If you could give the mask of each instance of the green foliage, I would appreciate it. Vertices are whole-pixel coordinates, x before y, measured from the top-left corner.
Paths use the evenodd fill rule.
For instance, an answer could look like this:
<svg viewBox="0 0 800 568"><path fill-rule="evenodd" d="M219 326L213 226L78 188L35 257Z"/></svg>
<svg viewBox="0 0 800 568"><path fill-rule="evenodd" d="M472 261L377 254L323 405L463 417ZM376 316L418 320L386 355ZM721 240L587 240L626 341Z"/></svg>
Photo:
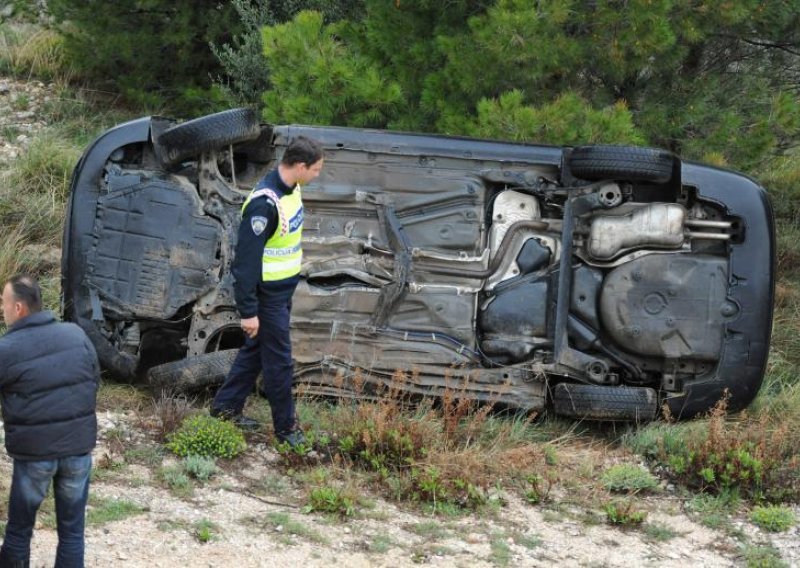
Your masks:
<svg viewBox="0 0 800 568"><path fill-rule="evenodd" d="M341 489L329 486L321 486L311 490L308 503L304 509L306 513L316 512L329 513L345 517L351 517L355 512L355 502L354 498Z"/></svg>
<svg viewBox="0 0 800 568"><path fill-rule="evenodd" d="M546 498L551 483L544 471L546 450L530 441L540 429L531 423L531 417L491 415L492 406L480 406L455 391L446 391L435 406L432 400L417 401L416 405L406 404L395 384L409 379L398 371L378 402L366 401L333 406L314 405L315 429L331 432L332 443L327 448L335 461L364 470L393 499L414 503L437 514L455 513L503 504L496 491L502 481L503 487L513 488L534 501Z"/></svg>
<svg viewBox="0 0 800 568"><path fill-rule="evenodd" d="M65 202L72 170L79 156L78 149L59 138L56 132L46 132L33 139L9 168L0 173L0 224L6 229L6 236L0 249L0 271L8 275L23 269L44 277L50 271L55 272L57 261L48 261L43 247L57 247L61 237Z"/></svg>
<svg viewBox="0 0 800 568"><path fill-rule="evenodd" d="M200 0L190 3L177 3L160 0L123 0L111 3L98 0L75 2L68 0L48 0L48 7L65 42L64 46L69 63L81 77L102 88L119 92L131 103L148 108L166 107L180 114L197 114L216 110L225 103L223 93L211 84L211 76L220 72L220 68L209 46L210 42L225 43L241 28L234 7L228 3L211 0Z"/></svg>
<svg viewBox="0 0 800 568"><path fill-rule="evenodd" d="M494 566L504 567L509 565L513 556L511 549L506 539L505 535L498 535L490 540L490 552L489 559Z"/></svg>
<svg viewBox="0 0 800 568"><path fill-rule="evenodd" d="M232 458L244 451L246 446L243 434L233 423L215 418L207 415L195 415L186 419L180 428L169 436L166 447L179 456L184 457L192 455L210 458Z"/></svg>
<svg viewBox="0 0 800 568"><path fill-rule="evenodd" d="M743 496L757 500L764 499L771 501L794 500L800 496L800 474L797 467L800 462L800 454L794 418L779 411L775 414L763 412L758 420L729 419L726 414L726 405L723 399L710 414L706 422L699 421L682 428L677 425L659 425L649 427L626 439L626 444L646 457L664 466L675 479L693 488L714 493L740 492ZM788 397L781 400L780 408L794 408Z"/></svg>
<svg viewBox="0 0 800 568"><path fill-rule="evenodd" d="M130 501L124 500L112 499L92 498L86 517L86 524L92 526L96 526L123 519L146 512L148 509Z"/></svg>
<svg viewBox="0 0 800 568"><path fill-rule="evenodd" d="M264 118L269 122L297 122L330 125L381 126L386 124L387 114L401 101L401 89L395 81L387 80L379 67L365 57L349 51L338 38L334 26L323 26L323 16L319 12L303 11L290 22L263 29L264 54L271 72L271 87L264 95Z"/></svg>
<svg viewBox="0 0 800 568"><path fill-rule="evenodd" d="M786 562L782 561L778 550L771 546L756 546L747 544L742 546L742 550L746 568L790 568Z"/></svg>
<svg viewBox="0 0 800 568"><path fill-rule="evenodd" d="M797 233L797 225L800 221L800 150L796 147L781 155L767 161L755 171L760 182L769 189L772 203L776 216L786 219L787 224L777 230L779 238ZM785 251L796 254L798 240L789 240L779 244L779 254ZM799 269L800 265L796 264L790 265L794 269Z"/></svg>
<svg viewBox="0 0 800 568"><path fill-rule="evenodd" d="M233 0L233 4L242 23L242 32L234 36L231 42L219 45L212 42L211 47L212 51L224 70L224 75L217 76L217 81L233 100L240 104L255 106L261 103L261 96L269 87L269 67L263 55L263 43L261 37L261 28L266 25L275 23L270 8L270 3L265 0Z"/></svg>
<svg viewBox="0 0 800 568"><path fill-rule="evenodd" d="M23 111L27 109L30 103L29 97L26 94L22 93L15 96L11 102L11 106L13 110L18 111Z"/></svg>
<svg viewBox="0 0 800 568"><path fill-rule="evenodd" d="M293 519L288 513L282 512L270 512L265 515L264 523L261 524L267 523L276 528L280 527L285 534L298 536L319 544L327 545L330 544L329 540L317 531L310 527L300 522Z"/></svg>
<svg viewBox="0 0 800 568"><path fill-rule="evenodd" d="M27 196L31 194L45 195L60 206L65 201L68 191L72 171L80 155L80 151L76 147L60 138L56 132L47 132L32 139L30 144L15 161L12 168L4 173L7 183L13 185L15 192L20 192Z"/></svg>
<svg viewBox="0 0 800 568"><path fill-rule="evenodd" d="M233 37L230 43L219 45L212 43L212 51L224 70L224 74L217 77L217 81L233 100L242 105L256 107L262 104L262 94L269 89L270 68L263 54L262 27L286 22L303 10L315 10L323 14L325 21L330 22L346 17L359 18L363 7L359 1L339 0L233 0L233 5L242 23L242 31Z"/></svg>
<svg viewBox="0 0 800 568"><path fill-rule="evenodd" d="M789 507L771 505L769 506L757 506L751 511L750 520L763 529L770 532L783 532L788 530L796 524L797 520L793 512Z"/></svg>
<svg viewBox="0 0 800 568"><path fill-rule="evenodd" d="M217 524L207 519L202 519L194 523L193 529L194 527L193 533L198 542L204 544L209 542L215 538L219 528Z"/></svg>
<svg viewBox="0 0 800 568"><path fill-rule="evenodd" d="M160 478L173 494L180 497L189 497L193 491L193 486L191 481L182 467L169 466L161 469L159 473Z"/></svg>
<svg viewBox="0 0 800 568"><path fill-rule="evenodd" d="M367 549L370 553L383 554L387 552L393 547L396 546L394 539L388 535L382 534L375 534L366 545Z"/></svg>
<svg viewBox="0 0 800 568"><path fill-rule="evenodd" d="M644 527L644 532L647 539L654 542L666 542L679 536L679 533L666 525L658 523L649 523Z"/></svg>
<svg viewBox="0 0 800 568"><path fill-rule="evenodd" d="M647 512L636 508L634 502L630 500L613 500L605 505L604 508L608 522L612 524L623 525L638 525L644 522L647 516Z"/></svg>
<svg viewBox="0 0 800 568"><path fill-rule="evenodd" d="M525 481L527 486L522 494L528 503L535 504L539 503L547 498L550 488L549 480L543 476L538 474L531 474L525 477Z"/></svg>
<svg viewBox="0 0 800 568"><path fill-rule="evenodd" d="M4 73L15 77L26 78L33 76L46 80L68 78L70 71L69 66L66 60L63 37L53 30L43 29L30 25L0 27L0 70Z"/></svg>
<svg viewBox="0 0 800 568"><path fill-rule="evenodd" d="M698 517L701 524L710 528L716 529L730 525L730 519L731 515L735 514L741 505L741 499L737 490L723 490L718 495L702 494L697 495L687 502L686 507L687 511Z"/></svg>
<svg viewBox="0 0 800 568"><path fill-rule="evenodd" d="M211 477L217 473L218 469L213 458L196 455L190 455L184 458L183 465L185 471L193 478L206 483Z"/></svg>
<svg viewBox="0 0 800 568"><path fill-rule="evenodd" d="M649 491L658 488L658 481L650 472L643 468L633 464L622 463L612 466L604 472L601 478L601 482L608 490L618 492L632 492Z"/></svg>
<svg viewBox="0 0 800 568"><path fill-rule="evenodd" d="M476 0L397 2L365 0L363 17L326 24L321 14L299 13L291 23L268 25L264 30L265 55L273 84L265 93L265 118L274 121L377 126L559 144L596 142L639 143L665 147L688 157L753 170L797 144L800 133L800 103L793 82L800 68L800 57L786 46L798 43L797 15L783 2L765 4L744 0L728 3L724 11L708 0L689 4L672 0L636 0L622 4L611 0L548 0L533 3L526 0Z"/></svg>
<svg viewBox="0 0 800 568"><path fill-rule="evenodd" d="M127 463L137 463L149 466L156 466L162 463L164 455L163 449L160 445L156 446L142 445L125 450L124 454L124 458Z"/></svg>
<svg viewBox="0 0 800 568"><path fill-rule="evenodd" d="M632 144L641 143L643 139L633 126L633 117L623 101L599 110L594 110L589 102L573 94L560 95L554 102L537 107L524 104L524 93L518 89L503 93L498 99L481 99L477 106L477 118L471 123L467 122L460 128L475 136L486 138L498 138L521 142L534 141L545 143L578 145L588 143Z"/></svg>

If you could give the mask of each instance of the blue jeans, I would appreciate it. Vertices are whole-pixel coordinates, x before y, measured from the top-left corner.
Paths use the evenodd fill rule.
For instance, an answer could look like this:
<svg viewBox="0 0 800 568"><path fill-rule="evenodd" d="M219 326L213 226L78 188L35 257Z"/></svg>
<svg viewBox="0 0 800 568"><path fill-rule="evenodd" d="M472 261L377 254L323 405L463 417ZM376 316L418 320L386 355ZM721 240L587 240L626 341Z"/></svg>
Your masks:
<svg viewBox="0 0 800 568"><path fill-rule="evenodd" d="M239 351L223 384L219 389L211 406L212 411L237 415L241 413L248 395L253 391L259 372L263 372L260 394L269 401L272 414L275 433L279 436L287 434L295 428L295 408L292 394L293 376L293 366L290 335L290 315L294 288L287 290L260 297L258 310L259 330L256 338L246 338L245 343Z"/></svg>
<svg viewBox="0 0 800 568"><path fill-rule="evenodd" d="M72 456L52 460L32 461L14 460L13 474L8 511L8 520L4 541L0 550L0 567L18 565L29 561L31 539L38 509L45 497L52 479L54 488L58 541L55 566L59 568L84 567L84 542L85 512L89 490L89 480L92 464L91 453L80 456Z"/></svg>

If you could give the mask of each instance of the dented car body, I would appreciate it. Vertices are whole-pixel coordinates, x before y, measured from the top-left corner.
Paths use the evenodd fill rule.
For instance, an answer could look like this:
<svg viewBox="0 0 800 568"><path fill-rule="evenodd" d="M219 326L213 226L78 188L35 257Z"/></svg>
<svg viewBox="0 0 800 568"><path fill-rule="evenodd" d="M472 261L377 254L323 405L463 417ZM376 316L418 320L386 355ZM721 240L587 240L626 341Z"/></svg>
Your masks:
<svg viewBox="0 0 800 568"><path fill-rule="evenodd" d="M307 392L336 396L369 396L388 386L412 394L440 394L449 387L460 396L528 410L542 410L550 400L559 414L603 420L652 419L665 404L673 415L687 417L703 412L727 395L729 408L744 408L758 392L766 365L772 316L775 238L771 208L765 190L741 174L679 160L667 152L646 148L603 146L567 148L346 128L259 125L250 111L237 109L183 123L161 118L143 118L108 130L87 149L75 170L63 248L63 316L80 324L95 344L103 365L116 377L180 390L219 384L243 340L235 307L230 269L242 204L254 182L277 164L288 142L296 135L312 136L325 147L325 167L319 179L304 189L303 276L293 299L292 332L296 380Z"/></svg>

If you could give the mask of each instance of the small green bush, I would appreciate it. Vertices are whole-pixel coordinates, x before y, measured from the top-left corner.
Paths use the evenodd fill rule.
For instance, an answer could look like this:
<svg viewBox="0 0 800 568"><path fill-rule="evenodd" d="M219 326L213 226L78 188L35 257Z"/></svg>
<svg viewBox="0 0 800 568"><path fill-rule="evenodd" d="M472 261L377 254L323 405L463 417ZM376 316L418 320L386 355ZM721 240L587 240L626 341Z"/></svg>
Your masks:
<svg viewBox="0 0 800 568"><path fill-rule="evenodd" d="M214 540L219 529L217 524L207 519L202 519L194 523L194 535L200 543L204 544Z"/></svg>
<svg viewBox="0 0 800 568"><path fill-rule="evenodd" d="M192 477L202 482L208 481L211 477L217 473L217 467L214 459L212 458L196 455L189 455L184 460L184 470Z"/></svg>
<svg viewBox="0 0 800 568"><path fill-rule="evenodd" d="M633 464L622 463L612 466L602 474L601 481L607 490L618 492L632 492L647 491L655 489L658 485L658 481L650 472L643 468Z"/></svg>
<svg viewBox="0 0 800 568"><path fill-rule="evenodd" d="M759 527L770 532L782 532L788 530L796 524L797 520L792 510L786 507L773 505L771 506L758 506L753 509L750 516L750 520Z"/></svg>
<svg viewBox="0 0 800 568"><path fill-rule="evenodd" d="M206 415L195 415L185 420L180 428L169 436L166 447L182 458L192 455L207 457L226 458L230 459L241 453L247 447L243 434L234 424Z"/></svg>
<svg viewBox="0 0 800 568"><path fill-rule="evenodd" d="M761 546L745 544L741 546L741 551L747 568L790 568L789 564L781 560L780 553L772 545Z"/></svg>
<svg viewBox="0 0 800 568"><path fill-rule="evenodd" d="M605 504L604 509L609 523L620 525L639 525L644 522L647 516L646 511L636 509L633 502L629 500L615 500Z"/></svg>
<svg viewBox="0 0 800 568"><path fill-rule="evenodd" d="M181 467L173 466L161 468L159 472L159 477L170 490L175 495L183 498L191 496L193 492L193 486L191 480Z"/></svg>
<svg viewBox="0 0 800 568"><path fill-rule="evenodd" d="M312 490L309 496L309 501L307 505L303 510L307 513L316 512L331 513L345 517L352 516L355 512L355 500L340 489L328 486L322 486Z"/></svg>

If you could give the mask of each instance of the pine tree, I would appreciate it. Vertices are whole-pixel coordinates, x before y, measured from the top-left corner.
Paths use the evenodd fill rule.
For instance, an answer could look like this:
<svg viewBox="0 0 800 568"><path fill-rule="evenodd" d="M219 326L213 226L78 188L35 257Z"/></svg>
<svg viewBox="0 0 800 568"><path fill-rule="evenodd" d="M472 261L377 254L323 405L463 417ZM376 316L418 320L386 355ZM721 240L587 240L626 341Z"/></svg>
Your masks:
<svg viewBox="0 0 800 568"><path fill-rule="evenodd" d="M212 86L211 75L221 72L221 68L209 46L209 42L227 42L241 25L232 6L228 3L209 0L197 0L191 3L169 2L162 0L121 0L114 2L98 0L48 0L48 7L59 29L66 36L66 47L72 63L86 80L101 88L117 92L134 104L159 109L165 107L179 114L197 114L217 109L223 102L222 92Z"/></svg>

